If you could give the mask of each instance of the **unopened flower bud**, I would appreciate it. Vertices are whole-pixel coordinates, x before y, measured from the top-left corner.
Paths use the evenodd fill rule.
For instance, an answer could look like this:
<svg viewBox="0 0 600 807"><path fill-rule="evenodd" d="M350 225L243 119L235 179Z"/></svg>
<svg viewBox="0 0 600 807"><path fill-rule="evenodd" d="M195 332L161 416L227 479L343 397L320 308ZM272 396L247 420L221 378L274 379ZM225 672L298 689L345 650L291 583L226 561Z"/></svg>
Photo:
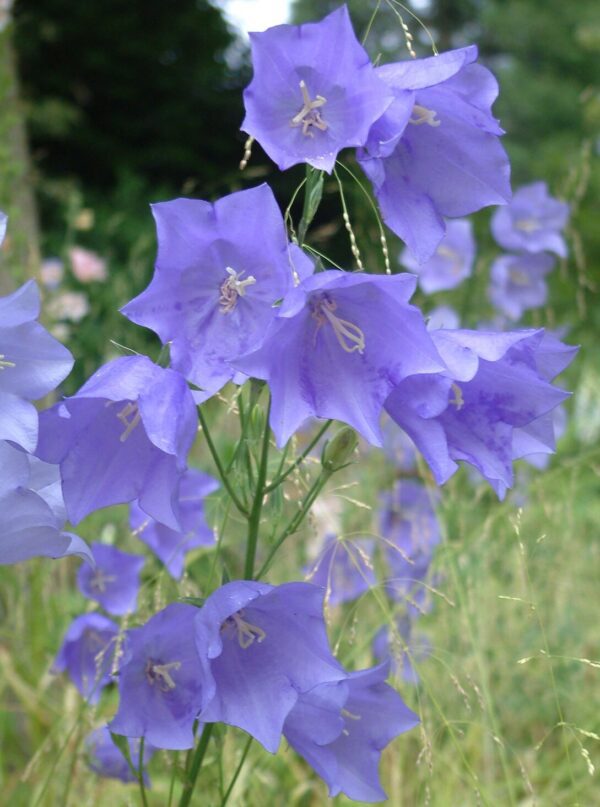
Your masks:
<svg viewBox="0 0 600 807"><path fill-rule="evenodd" d="M321 462L324 470L332 472L337 471L349 462L358 444L358 438L354 430L349 427L344 427L329 441L325 445L322 454Z"/></svg>

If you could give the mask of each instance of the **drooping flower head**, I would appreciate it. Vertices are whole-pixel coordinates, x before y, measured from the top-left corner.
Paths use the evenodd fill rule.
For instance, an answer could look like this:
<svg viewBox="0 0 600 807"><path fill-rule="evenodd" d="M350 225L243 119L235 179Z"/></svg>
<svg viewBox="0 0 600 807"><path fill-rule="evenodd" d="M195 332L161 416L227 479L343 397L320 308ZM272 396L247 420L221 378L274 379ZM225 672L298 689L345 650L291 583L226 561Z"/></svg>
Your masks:
<svg viewBox="0 0 600 807"><path fill-rule="evenodd" d="M508 250L535 253L546 251L553 252L563 258L567 256L567 246L562 233L568 221L569 215L569 205L551 196L545 182L535 182L520 188L516 191L510 204L495 211L491 221L492 233L499 245Z"/></svg>
<svg viewBox="0 0 600 807"><path fill-rule="evenodd" d="M527 330L501 333L462 330L452 331L439 330L431 334L448 367L445 374L406 380L392 393L386 403L387 412L412 438L428 463L438 484L445 482L457 469L457 461L464 461L474 466L488 481L501 499L513 481L513 460L519 456L514 436L545 423L550 412L567 397L567 393L548 382L573 359L576 350L554 340L548 343L542 331Z"/></svg>
<svg viewBox="0 0 600 807"><path fill-rule="evenodd" d="M30 280L10 295L0 298L0 439L11 440L30 452L35 451L38 435L38 416L36 408L30 402L43 397L56 388L68 375L73 365L73 358L70 352L47 332L36 320L40 312L40 298L37 284Z"/></svg>
<svg viewBox="0 0 600 807"><path fill-rule="evenodd" d="M349 678L336 686L322 685L301 696L285 722L284 734L289 743L328 784L330 798L342 793L354 800L371 802L384 801L387 796L380 783L378 770L382 750L397 736L418 724L419 719L404 703L398 693L385 683L389 670L389 661L373 668L350 673Z"/></svg>
<svg viewBox="0 0 600 807"><path fill-rule="evenodd" d="M407 270L416 274L419 280L419 285L423 292L427 294L454 288L471 275L475 256L475 243L473 235L471 222L466 218L447 221L445 234L430 259L422 263L415 259L410 250L404 249L400 256L400 262Z"/></svg>
<svg viewBox="0 0 600 807"><path fill-rule="evenodd" d="M212 546L215 542L215 534L206 522L204 510L204 498L219 487L218 480L196 469L189 469L183 474L179 487L178 507L181 525L181 530L174 530L156 521L147 515L135 501L130 507L130 526L137 536L152 550L165 566L171 576L177 579L183 575L186 554L192 549L202 546Z"/></svg>
<svg viewBox="0 0 600 807"><path fill-rule="evenodd" d="M190 748L194 742L193 727L197 716L214 695L214 682L208 665L206 645L194 623L199 610L190 604L174 603L159 612L141 627L128 630L125 637L124 654L120 664L118 678L120 702L117 713L109 725L111 732L128 737L143 737L156 747L176 750Z"/></svg>
<svg viewBox="0 0 600 807"><path fill-rule="evenodd" d="M57 558L74 554L93 563L92 556L87 546L81 538L63 530L66 517L62 495L59 467L41 461L6 441L0 441L0 556L0 564L12 564L37 556Z"/></svg>
<svg viewBox="0 0 600 807"><path fill-rule="evenodd" d="M169 341L172 366L199 387L214 393L237 375L229 361L261 345L265 330L275 315L274 305L293 287L295 280L312 272L312 263L297 246L288 243L283 217L270 188L264 185L225 196L213 204L201 200L181 199L152 205L158 233L158 255L154 277L147 289L124 307L123 313L134 322L154 330L165 344Z"/></svg>
<svg viewBox="0 0 600 807"><path fill-rule="evenodd" d="M271 425L279 446L283 446L304 420L311 416L338 419L353 427L374 445L381 445L380 418L384 402L391 391L402 379L414 374L440 372L444 367L427 332L420 310L408 304L417 280L409 275L382 276L329 270L317 274L304 281L285 298L262 346L255 352L234 363L249 375L268 381L272 396Z"/></svg>
<svg viewBox="0 0 600 807"><path fill-rule="evenodd" d="M307 580L326 589L325 602L333 606L356 599L370 589L377 582L371 558L373 553L373 541L365 538L337 538L333 533L326 536L316 561L308 571Z"/></svg>
<svg viewBox="0 0 600 807"><path fill-rule="evenodd" d="M123 754L114 742L108 729L104 726L94 730L85 738L84 747L88 766L94 772L103 777L117 779L125 783L129 783L138 781L134 775ZM129 740L130 757L133 765L137 767L140 754L140 740ZM144 743L142 764L146 766L156 750L150 743ZM151 787L150 779L144 770L142 774L146 788Z"/></svg>
<svg viewBox="0 0 600 807"><path fill-rule="evenodd" d="M254 78L243 94L246 114L241 128L256 139L282 171L301 161L331 173L338 153L342 148L362 145L366 142L371 125L379 118L391 101L391 94L383 82L377 78L366 52L356 39L345 4L319 22L298 26L280 25L259 33L250 33Z"/></svg>
<svg viewBox="0 0 600 807"><path fill-rule="evenodd" d="M547 298L548 290L545 278L555 265L555 260L553 256L543 253L536 254L525 253L516 255L505 255L498 258L492 263L490 270L491 281L488 293L491 302L499 311L514 320L520 319L526 310L536 308L544 305Z"/></svg>
<svg viewBox="0 0 600 807"><path fill-rule="evenodd" d="M465 216L488 205L503 204L511 197L508 158L498 140L503 131L491 113L491 107L498 94L498 87L493 75L485 68L475 63L478 48L471 46L429 58L383 65L376 70L377 74L394 92L394 102L372 129L366 147L359 152L360 164L373 185L386 224L406 243L416 261L425 262L433 255L445 232L444 219Z"/></svg>
<svg viewBox="0 0 600 807"><path fill-rule="evenodd" d="M211 671L216 683L216 695L199 717L205 722L222 722L240 727L258 740L268 751L275 753L279 745L284 721L301 694L324 682L336 682L348 676L332 654L328 643L323 615L324 589L305 583L288 583L275 587L254 581L235 581L225 585L209 596L197 617L201 648L206 633Z"/></svg>
<svg viewBox="0 0 600 807"><path fill-rule="evenodd" d="M53 668L55 672L66 672L81 694L91 704L97 703L103 689L111 682L111 671L119 628L114 622L101 614L89 613L76 618L71 624L66 633L60 650L55 660Z"/></svg>
<svg viewBox="0 0 600 807"><path fill-rule="evenodd" d="M77 577L78 587L83 595L100 603L107 612L116 615L123 615L136 610L140 581L140 573L144 563L144 557L120 551L115 547L93 542L91 546L95 566L80 567Z"/></svg>
<svg viewBox="0 0 600 807"><path fill-rule="evenodd" d="M197 414L192 394L182 376L173 370L160 368L144 356L132 356L113 360L98 370L76 394L40 415L40 442L37 454L46 461L60 464L64 497L70 521L76 523L95 510L109 505L137 500L149 515L174 528L179 528L177 508L177 489L197 428Z"/></svg>

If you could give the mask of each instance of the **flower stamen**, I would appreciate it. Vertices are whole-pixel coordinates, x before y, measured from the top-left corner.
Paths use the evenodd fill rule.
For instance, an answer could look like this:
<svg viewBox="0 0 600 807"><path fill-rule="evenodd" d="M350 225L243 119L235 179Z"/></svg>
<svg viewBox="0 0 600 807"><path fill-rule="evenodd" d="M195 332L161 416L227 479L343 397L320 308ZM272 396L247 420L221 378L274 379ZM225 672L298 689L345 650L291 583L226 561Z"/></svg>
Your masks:
<svg viewBox="0 0 600 807"><path fill-rule="evenodd" d="M438 247L436 251L439 256L448 259L451 263L450 271L453 275L457 275L461 272L462 264L461 257L457 251L443 244Z"/></svg>
<svg viewBox="0 0 600 807"><path fill-rule="evenodd" d="M124 443L140 422L141 417L137 403L129 402L117 413L117 417L125 427L125 431L120 436L120 442Z"/></svg>
<svg viewBox="0 0 600 807"><path fill-rule="evenodd" d="M415 104L413 108L413 112L417 117L408 119L410 124L417 125L426 124L434 128L441 125L441 121L436 117L438 112L418 104Z"/></svg>
<svg viewBox="0 0 600 807"><path fill-rule="evenodd" d="M512 283L517 286L526 287L531 285L529 276L524 272L520 270L516 269L510 269L509 276Z"/></svg>
<svg viewBox="0 0 600 807"><path fill-rule="evenodd" d="M532 218L523 218L525 219L520 219L515 222L515 227L520 230L526 233L530 233L535 231L541 227L540 223L536 219Z"/></svg>
<svg viewBox="0 0 600 807"><path fill-rule="evenodd" d="M451 388L454 393L454 397L449 400L449 404L454 405L459 412L463 406L465 402L463 397L462 390L457 383L452 383Z"/></svg>
<svg viewBox="0 0 600 807"><path fill-rule="evenodd" d="M170 691L176 688L176 684L171 675L170 670L176 671L180 669L181 665L181 661L176 661L165 664L156 663L153 659L148 659L145 670L146 677L150 685L156 684L161 691L166 692Z"/></svg>
<svg viewBox="0 0 600 807"><path fill-rule="evenodd" d="M259 627L246 621L243 617L243 611L240 611L228 617L222 627L223 630L226 626L231 626L236 632L239 645L242 649L246 649L252 645L256 641L260 644L266 637L266 632Z"/></svg>
<svg viewBox="0 0 600 807"><path fill-rule="evenodd" d="M325 132L328 128L328 124L322 119L321 114L318 110L326 104L326 99L322 95L317 95L313 101L310 96L306 83L301 79L300 88L303 99L303 106L299 113L294 116L290 122L290 126L295 127L302 126L302 134L305 136L314 137L314 133L310 127L314 127Z"/></svg>
<svg viewBox="0 0 600 807"><path fill-rule="evenodd" d="M243 280L240 280L245 271L237 272L230 267L226 267L226 271L228 276L220 288L220 294L219 303L221 313L226 314L231 312L236 306L238 298L246 295L246 287L256 283L255 277L251 275Z"/></svg>
<svg viewBox="0 0 600 807"><path fill-rule="evenodd" d="M113 582L117 579L115 575L105 575L101 569L97 568L95 572L90 581L90 584L92 588L100 592L106 591L106 584Z"/></svg>
<svg viewBox="0 0 600 807"><path fill-rule="evenodd" d="M314 337L315 345L318 331L327 320L332 327L339 344L345 352L350 353L357 351L362 355L366 345L364 333L358 326L347 320L338 317L333 313L337 308L337 303L333 300L323 297L314 309L312 315L318 322Z"/></svg>
<svg viewBox="0 0 600 807"><path fill-rule="evenodd" d="M13 362L9 361L5 359L5 354L0 354L0 370L3 370L7 368L13 368L17 365Z"/></svg>

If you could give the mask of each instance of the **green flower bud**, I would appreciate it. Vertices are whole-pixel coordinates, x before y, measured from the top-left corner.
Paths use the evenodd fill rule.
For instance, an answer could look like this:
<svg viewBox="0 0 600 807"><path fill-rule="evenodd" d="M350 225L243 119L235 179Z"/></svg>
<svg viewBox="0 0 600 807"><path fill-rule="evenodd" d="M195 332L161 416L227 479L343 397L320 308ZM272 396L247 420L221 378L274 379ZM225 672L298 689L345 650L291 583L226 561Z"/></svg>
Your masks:
<svg viewBox="0 0 600 807"><path fill-rule="evenodd" d="M340 469L349 463L358 443L358 438L354 430L349 427L344 427L329 441L325 445L322 453L321 462L323 469L330 472L334 472Z"/></svg>

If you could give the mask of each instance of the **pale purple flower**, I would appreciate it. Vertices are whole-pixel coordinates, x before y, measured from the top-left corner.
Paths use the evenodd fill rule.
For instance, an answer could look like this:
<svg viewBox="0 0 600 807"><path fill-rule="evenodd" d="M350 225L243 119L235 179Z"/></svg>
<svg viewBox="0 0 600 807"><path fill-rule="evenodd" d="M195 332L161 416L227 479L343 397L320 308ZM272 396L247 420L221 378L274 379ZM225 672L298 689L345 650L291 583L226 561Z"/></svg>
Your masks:
<svg viewBox="0 0 600 807"><path fill-rule="evenodd" d="M397 692L385 683L390 664L386 662L376 667L351 673L347 679L336 686L322 685L301 696L285 722L284 735L290 744L327 783L330 797L343 793L352 800L374 802L386 800L387 796L380 783L378 769L382 750L398 735L419 724L419 718L406 706Z"/></svg>
<svg viewBox="0 0 600 807"><path fill-rule="evenodd" d="M204 635L208 635L208 653L211 671L216 683L216 695L200 715L200 720L208 722L222 722L240 727L258 740L268 751L275 753L279 745L284 721L302 693L307 692L323 682L333 682L345 679L348 675L333 656L329 647L323 615L324 589L305 583L288 583L275 587L255 581L234 581L223 586L211 595L199 611L196 622L199 630L199 652L204 645Z"/></svg>
<svg viewBox="0 0 600 807"><path fill-rule="evenodd" d="M53 390L69 373L73 365L73 358L70 352L56 340L36 321L40 311L40 295L35 281L30 280L13 293L0 299L0 439L11 440L31 452L35 450L38 437L38 413L31 401L41 398Z"/></svg>
<svg viewBox="0 0 600 807"><path fill-rule="evenodd" d="M114 742L107 727L101 727L94 730L85 738L84 745L85 753L88 766L93 772L103 777L117 779L125 783L137 782L138 778L134 775L123 754ZM140 754L140 740L128 740L131 763L137 770ZM156 750L150 743L144 743L142 765L146 766ZM143 769L142 774L146 788L151 786L147 773Z"/></svg>
<svg viewBox="0 0 600 807"><path fill-rule="evenodd" d="M53 666L55 672L66 672L82 696L91 704L97 703L103 690L111 681L111 672L119 629L117 624L101 614L89 613L78 617L71 623L64 637L63 642Z"/></svg>
<svg viewBox="0 0 600 807"><path fill-rule="evenodd" d="M81 247L75 246L69 249L69 256L71 263L71 269L74 275L81 283L102 282L107 279L107 268L105 260L95 253Z"/></svg>
<svg viewBox="0 0 600 807"><path fill-rule="evenodd" d="M298 247L288 243L283 217L270 188L264 184L258 187L234 193L220 199L214 204L199 200L179 199L152 206L157 227L159 247L155 274L148 288L124 307L123 313L134 322L154 330L164 343L170 342L171 365L196 385L211 392L217 391L230 380L241 381L229 361L256 348L262 343L265 330L277 313L273 306L293 287L295 280L313 272L312 263Z"/></svg>
<svg viewBox="0 0 600 807"><path fill-rule="evenodd" d="M91 554L85 543L77 536L63 531L66 515L63 504L59 470L57 466L49 465L28 454L9 442L0 441L0 541L0 564L11 564L37 556L42 556L54 558L75 555L93 563Z"/></svg>
<svg viewBox="0 0 600 807"><path fill-rule="evenodd" d="M247 374L268 381L272 396L271 423L278 445L282 446L309 416L341 420L354 428L374 445L381 445L380 418L384 402L394 387L407 377L415 374L440 372L444 366L432 343L419 310L408 303L417 280L408 274L387 276L329 270L311 276L287 295L261 347L255 352L233 363Z"/></svg>
<svg viewBox="0 0 600 807"><path fill-rule="evenodd" d="M95 567L81 566L78 572L77 581L79 589L84 596L96 601L109 613L120 616L135 611L140 583L140 573L144 563L144 557L123 552L114 547L94 542L91 546Z"/></svg>
<svg viewBox="0 0 600 807"><path fill-rule="evenodd" d="M420 677L415 664L424 661L431 653L431 644L425 636L414 632L415 617L405 614L394 620L394 626L393 630L387 625L383 625L374 637L372 647L375 658L381 662L389 659L392 673L396 676L413 685L418 684Z"/></svg>
<svg viewBox="0 0 600 807"><path fill-rule="evenodd" d="M375 71L394 93L395 100L371 131L366 147L358 153L361 166L371 181L385 222L405 242L417 262L426 262L433 255L445 232L444 217L453 218L467 215L486 206L505 203L511 197L508 159L497 137L504 133L491 113L491 107L498 94L497 82L487 69L475 63L478 48L471 46L430 58L383 65Z"/></svg>
<svg viewBox="0 0 600 807"><path fill-rule="evenodd" d="M524 253L516 255L503 255L493 262L490 269L491 280L488 292L488 296L494 307L513 320L519 320L526 310L543 306L547 299L548 290L545 277L555 266L555 257L545 253Z"/></svg>
<svg viewBox="0 0 600 807"><path fill-rule="evenodd" d="M447 222L445 234L431 258L424 262L418 262L407 247L400 255L400 263L409 271L417 275L419 280L419 286L424 293L429 294L454 288L471 275L475 258L475 241L473 236L472 225L469 219L455 219Z"/></svg>
<svg viewBox="0 0 600 807"><path fill-rule="evenodd" d="M526 427L530 429L564 400L569 394L548 382L573 359L575 349L545 337L543 331L521 331L501 333L438 330L431 333L436 345L449 369L442 377L436 376L408 379L393 392L386 403L387 412L412 438L430 466L437 482L441 484L453 474L461 460L473 465L489 482L502 499L513 481L514 431Z"/></svg>
<svg viewBox="0 0 600 807"><path fill-rule="evenodd" d="M428 330L451 329L458 329L460 326L460 318L457 312L451 306L442 305L436 307L425 315Z"/></svg>
<svg viewBox="0 0 600 807"><path fill-rule="evenodd" d="M178 503L181 526L181 530L174 530L156 521L147 515L136 502L131 504L129 524L134 532L157 556L163 563L171 576L178 580L184 572L186 554L193 549L202 546L213 546L215 542L215 534L206 522L204 510L204 498L219 487L218 480L196 469L190 469L183 474L180 482Z"/></svg>
<svg viewBox="0 0 600 807"><path fill-rule="evenodd" d="M128 630L125 635L124 654L119 666L118 679L120 701L117 713L109 725L111 732L128 737L143 737L155 747L177 750L191 748L194 743L194 724L199 713L214 696L214 682L208 665L206 640L201 629L194 624L199 610L194 606L175 602L159 612L141 627Z"/></svg>
<svg viewBox="0 0 600 807"><path fill-rule="evenodd" d="M562 233L568 222L570 209L568 204L550 196L545 182L535 182L517 189L509 205L498 209L494 214L491 221L492 233L499 245L508 250L535 253L545 251L553 252L563 258L567 256L567 246Z"/></svg>
<svg viewBox="0 0 600 807"><path fill-rule="evenodd" d="M174 528L179 528L177 506L178 484L186 466L186 458L197 432L197 411L192 395L183 377L173 370L159 367L143 356L132 356L113 360L99 369L76 394L40 414L40 442L37 453L40 458L60 465L64 497L70 522L77 523L94 510L114 504L138 500L140 505L150 516Z"/></svg>
<svg viewBox="0 0 600 807"><path fill-rule="evenodd" d="M372 562L373 548L373 541L365 538L337 538L333 533L325 536L317 558L308 571L307 580L326 589L325 601L333 606L356 599L377 583Z"/></svg>
<svg viewBox="0 0 600 807"><path fill-rule="evenodd" d="M89 312L90 305L87 295L82 292L64 291L55 296L49 303L46 308L48 315L55 320L63 320L76 323L82 320Z"/></svg>
<svg viewBox="0 0 600 807"><path fill-rule="evenodd" d="M39 274L42 285L48 289L54 289L58 287L62 281L64 274L64 263L58 258L49 258L42 261Z"/></svg>
<svg viewBox="0 0 600 807"><path fill-rule="evenodd" d="M406 433L397 428L397 424L384 412L382 423L383 451L387 459L391 462L400 470L406 472L411 472L416 470L417 464L417 452L414 443Z"/></svg>
<svg viewBox="0 0 600 807"><path fill-rule="evenodd" d="M250 35L254 76L244 93L246 115L241 128L257 140L282 171L302 161L331 173L338 153L344 147L365 145L372 124L380 117L392 100L391 94L384 83L378 79L366 52L356 39L345 4L318 22L299 26L281 25Z"/></svg>

